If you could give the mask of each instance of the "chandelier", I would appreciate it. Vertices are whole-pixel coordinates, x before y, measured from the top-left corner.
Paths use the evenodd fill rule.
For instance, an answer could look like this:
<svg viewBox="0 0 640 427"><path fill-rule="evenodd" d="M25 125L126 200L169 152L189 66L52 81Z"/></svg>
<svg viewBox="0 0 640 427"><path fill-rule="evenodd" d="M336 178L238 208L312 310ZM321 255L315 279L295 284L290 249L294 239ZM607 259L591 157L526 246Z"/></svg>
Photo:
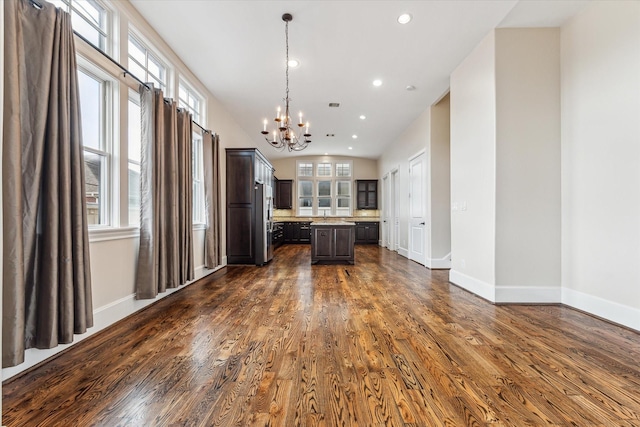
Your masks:
<svg viewBox="0 0 640 427"><path fill-rule="evenodd" d="M285 147L290 151L300 151L305 149L310 143L309 122L303 123L302 112L298 113L298 124L292 124L290 113L289 82L289 49L288 24L293 18L292 14L286 13L282 15L282 19L285 23L286 57L286 95L284 99L285 105L284 112L282 112L280 106L277 107L277 111L275 119L276 130L273 130L271 139L267 136L270 132L267 129L268 120L264 119L264 125L262 133L265 137L265 140L273 147L282 151Z"/></svg>

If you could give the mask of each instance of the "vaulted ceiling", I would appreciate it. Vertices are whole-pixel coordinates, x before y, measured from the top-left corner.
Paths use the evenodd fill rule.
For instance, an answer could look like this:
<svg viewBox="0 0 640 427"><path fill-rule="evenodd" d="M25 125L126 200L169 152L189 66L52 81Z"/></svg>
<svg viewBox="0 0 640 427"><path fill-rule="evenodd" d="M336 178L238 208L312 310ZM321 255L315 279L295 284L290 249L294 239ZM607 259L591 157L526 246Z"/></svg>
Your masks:
<svg viewBox="0 0 640 427"><path fill-rule="evenodd" d="M291 154L273 152L260 133L265 118L272 120L285 95L285 46L283 13L292 13L293 19L289 26L290 56L300 61L300 66L290 70L290 93L293 116L301 111L310 123L313 142L301 155L341 155L371 158L378 158L409 124L448 91L450 73L491 30L498 27L557 27L578 12L587 1L542 0L530 1L505 0L379 1L265 1L131 0L131 2L231 114L248 135L255 136L254 143L272 159ZM404 26L396 20L401 13L411 13L412 21ZM382 81L382 86L374 87L372 83L376 78ZM340 103L338 108L330 108L328 103Z"/></svg>

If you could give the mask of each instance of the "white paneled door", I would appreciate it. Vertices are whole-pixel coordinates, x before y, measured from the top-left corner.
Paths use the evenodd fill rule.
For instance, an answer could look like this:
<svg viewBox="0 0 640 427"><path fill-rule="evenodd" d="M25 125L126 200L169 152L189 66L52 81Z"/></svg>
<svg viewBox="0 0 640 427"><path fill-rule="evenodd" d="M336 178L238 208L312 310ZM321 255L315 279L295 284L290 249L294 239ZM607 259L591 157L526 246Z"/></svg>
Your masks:
<svg viewBox="0 0 640 427"><path fill-rule="evenodd" d="M427 236L426 229L426 202L427 198L426 189L426 155L424 152L410 159L410 168L409 173L410 179L410 184L409 205L410 209L409 232L409 259L426 266L426 240Z"/></svg>
<svg viewBox="0 0 640 427"><path fill-rule="evenodd" d="M399 188L399 184L398 169L394 169L391 173L391 204L392 208L391 215L391 226L392 230L391 243L391 249L397 252L399 248L399 225L400 209L398 201Z"/></svg>
<svg viewBox="0 0 640 427"><path fill-rule="evenodd" d="M390 223L390 215L392 204L390 178L388 173L383 176L383 203L382 228L382 246L392 250L391 240Z"/></svg>

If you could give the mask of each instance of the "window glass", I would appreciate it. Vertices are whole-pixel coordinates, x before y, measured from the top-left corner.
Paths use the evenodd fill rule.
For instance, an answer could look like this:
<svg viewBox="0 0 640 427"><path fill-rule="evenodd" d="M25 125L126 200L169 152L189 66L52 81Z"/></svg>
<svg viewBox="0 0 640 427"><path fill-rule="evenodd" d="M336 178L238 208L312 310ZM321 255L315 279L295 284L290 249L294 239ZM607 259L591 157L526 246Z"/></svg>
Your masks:
<svg viewBox="0 0 640 427"><path fill-rule="evenodd" d="M340 196L348 196L350 195L351 183L350 181L338 181L337 184L337 195Z"/></svg>
<svg viewBox="0 0 640 427"><path fill-rule="evenodd" d="M331 199L329 198L319 198L318 200L318 204L319 208L331 208Z"/></svg>
<svg viewBox="0 0 640 427"><path fill-rule="evenodd" d="M141 65L144 65L146 61L146 49L134 39L130 37L128 45L128 49L129 59L133 59Z"/></svg>
<svg viewBox="0 0 640 427"><path fill-rule="evenodd" d="M201 135L194 132L192 143L192 163L193 185L193 223L205 223L205 212L203 176L203 147Z"/></svg>
<svg viewBox="0 0 640 427"><path fill-rule="evenodd" d="M79 68L78 73L78 82L81 114L82 120L82 133L84 153L85 195L88 221L88 225L108 225L109 221L108 212L109 205L108 194L108 185L110 161L110 154L107 150L105 131L107 118L106 111L106 98L107 82Z"/></svg>
<svg viewBox="0 0 640 427"><path fill-rule="evenodd" d="M85 150L84 154L85 170L85 195L88 225L99 225L105 222L103 205L105 201L102 196L106 194L104 178L105 172L105 156L95 153L90 152Z"/></svg>
<svg viewBox="0 0 640 427"><path fill-rule="evenodd" d="M102 149L102 128L101 113L103 102L103 82L83 72L78 72L78 82L81 110L83 143L85 147L93 148L98 150Z"/></svg>
<svg viewBox="0 0 640 427"><path fill-rule="evenodd" d="M313 183L310 181L301 181L299 182L300 188L300 196L305 197L312 197L312 193Z"/></svg>
<svg viewBox="0 0 640 427"><path fill-rule="evenodd" d="M313 164L311 163L299 163L298 168L298 176L311 177L313 176Z"/></svg>
<svg viewBox="0 0 640 427"><path fill-rule="evenodd" d="M331 163L319 163L317 167L317 176L331 176Z"/></svg>
<svg viewBox="0 0 640 427"><path fill-rule="evenodd" d="M106 52L107 48L108 29L107 18L107 11L97 0L48 0L56 6L67 12L71 15L73 29L84 37L101 50Z"/></svg>
<svg viewBox="0 0 640 427"><path fill-rule="evenodd" d="M141 124L139 98L141 97L136 93L130 93L130 97L128 103L128 197L128 219L129 225L139 225L140 221L140 169L141 147Z"/></svg>
<svg viewBox="0 0 640 427"><path fill-rule="evenodd" d="M192 119L197 123L201 124L203 97L183 81L181 79L179 87L179 106L189 111L192 115Z"/></svg>
<svg viewBox="0 0 640 427"><path fill-rule="evenodd" d="M140 225L140 165L129 161L128 166L128 217L129 225Z"/></svg>
<svg viewBox="0 0 640 427"><path fill-rule="evenodd" d="M137 99L130 98L128 104L128 157L130 161L140 162L141 154L141 109L139 103L139 95L136 94Z"/></svg>
<svg viewBox="0 0 640 427"><path fill-rule="evenodd" d="M155 86L165 91L167 86L167 68L164 64L148 47L132 34L130 32L128 43L128 68L134 75L146 82L154 83Z"/></svg>
<svg viewBox="0 0 640 427"><path fill-rule="evenodd" d="M349 163L336 163L336 176L339 177L350 177L351 175L351 164Z"/></svg>
<svg viewBox="0 0 640 427"><path fill-rule="evenodd" d="M331 196L331 181L319 181L318 184L318 195L319 197L326 196Z"/></svg>

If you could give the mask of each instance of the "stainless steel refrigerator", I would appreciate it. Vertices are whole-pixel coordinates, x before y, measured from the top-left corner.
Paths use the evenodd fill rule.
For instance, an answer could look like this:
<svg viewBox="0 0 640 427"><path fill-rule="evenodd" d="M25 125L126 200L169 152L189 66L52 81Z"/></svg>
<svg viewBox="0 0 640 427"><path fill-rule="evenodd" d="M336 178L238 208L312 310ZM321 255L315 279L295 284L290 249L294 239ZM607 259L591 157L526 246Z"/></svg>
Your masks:
<svg viewBox="0 0 640 427"><path fill-rule="evenodd" d="M255 183L255 216L256 230L255 239L256 257L255 255L256 265L264 265L270 261L273 257L273 225L272 216L273 212L272 197L272 186L260 183Z"/></svg>

